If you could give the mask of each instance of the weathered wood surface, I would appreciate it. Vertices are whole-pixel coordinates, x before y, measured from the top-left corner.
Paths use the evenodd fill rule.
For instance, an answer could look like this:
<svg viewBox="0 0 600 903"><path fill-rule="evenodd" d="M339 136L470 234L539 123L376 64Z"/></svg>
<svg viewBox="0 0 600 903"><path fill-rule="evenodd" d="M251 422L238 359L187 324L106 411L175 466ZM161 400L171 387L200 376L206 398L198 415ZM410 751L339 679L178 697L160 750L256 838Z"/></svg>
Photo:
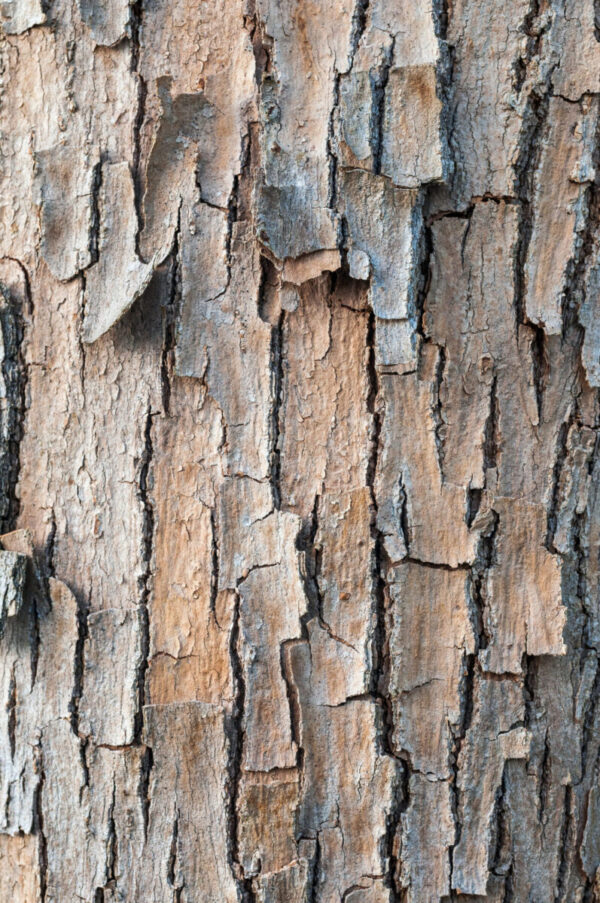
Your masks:
<svg viewBox="0 0 600 903"><path fill-rule="evenodd" d="M600 900L600 20L593 0L218 0L212 3L183 0L4 0L0 5L2 158L0 197L0 900L15 903L475 903L589 903Z"/></svg>

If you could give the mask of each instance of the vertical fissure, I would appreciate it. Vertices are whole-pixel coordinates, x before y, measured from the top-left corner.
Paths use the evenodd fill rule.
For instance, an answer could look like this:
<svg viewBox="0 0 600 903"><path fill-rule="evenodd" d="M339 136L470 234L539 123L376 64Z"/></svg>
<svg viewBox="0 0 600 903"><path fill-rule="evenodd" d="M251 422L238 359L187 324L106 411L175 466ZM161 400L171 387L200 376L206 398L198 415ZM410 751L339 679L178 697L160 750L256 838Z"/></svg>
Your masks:
<svg viewBox="0 0 600 903"><path fill-rule="evenodd" d="M270 74L272 70L272 55L273 39L266 33L265 24L259 15L256 6L256 0L249 0L246 6L246 13L245 26L249 33L253 50L255 65L255 79L259 92L261 87L264 76Z"/></svg>
<svg viewBox="0 0 600 903"><path fill-rule="evenodd" d="M393 60L395 43L395 36L384 50L381 65L370 73L371 93L370 144L372 159L372 169L375 174L381 174L383 150L385 106L385 95Z"/></svg>
<svg viewBox="0 0 600 903"><path fill-rule="evenodd" d="M561 477L568 450L568 439L570 430L574 420L570 417L568 421L563 422L560 426L558 433L554 462L552 470L552 487L547 516L547 527L545 543L546 548L552 553L557 554L557 550L554 543L554 539L556 531L558 514L560 505Z"/></svg>
<svg viewBox="0 0 600 903"><path fill-rule="evenodd" d="M233 684L233 703L231 712L226 718L226 730L229 746L227 784L228 818L227 844L230 867L238 889L241 903L253 903L255 897L251 879L246 877L239 856L239 821L238 806L242 773L242 764L244 733L243 725L246 693L245 681L239 649L240 634L241 596L236 591L233 623L231 629L229 650Z"/></svg>
<svg viewBox="0 0 600 903"><path fill-rule="evenodd" d="M459 688L460 710L459 722L457 726L450 725L452 734L452 744L449 751L448 764L451 776L449 783L451 809L454 823L455 834L453 843L448 850L449 860L449 885L451 889L454 885L453 879L454 871L454 854L462 835L462 826L460 792L458 780L459 776L459 760L462 746L471 725L473 710L474 687L477 658L475 654L465 653L463 657L462 672Z"/></svg>
<svg viewBox="0 0 600 903"><path fill-rule="evenodd" d="M445 455L444 442L446 429L443 408L442 396L444 384L444 377L446 365L446 350L440 344L435 374L435 382L433 394L433 403L432 410L435 427L435 440L439 467L443 483L444 480L444 461Z"/></svg>
<svg viewBox="0 0 600 903"><path fill-rule="evenodd" d="M103 177L103 173L102 158L95 164L92 175L91 194L90 207L91 205L89 240L89 251L90 265L97 263L99 256L100 222L101 222L100 203L100 195L102 187Z"/></svg>
<svg viewBox="0 0 600 903"><path fill-rule="evenodd" d="M283 342L285 314L282 309L276 325L271 328L270 364L271 384L270 445L269 461L270 481L274 506L276 510L281 510L281 450L280 446L281 436L281 412L283 400L284 362Z"/></svg>
<svg viewBox="0 0 600 903"><path fill-rule="evenodd" d="M181 208L179 208L171 255L169 289L169 294L167 302L163 308L163 343L161 359L161 393L164 416L170 416L171 382L173 374L177 335L177 324L180 311L182 296L180 256L179 257L180 243Z"/></svg>
<svg viewBox="0 0 600 903"><path fill-rule="evenodd" d="M82 597L76 593L77 613L77 637L74 655L73 678L73 687L69 707L71 728L76 737L82 742L79 732L79 705L83 690L84 661L85 645L89 635L88 620L90 609L90 602L89 597Z"/></svg>
<svg viewBox="0 0 600 903"><path fill-rule="evenodd" d="M318 888L320 881L320 873L322 854L320 835L318 831L315 838L315 851L311 866L311 876L307 896L307 903L319 903L319 893Z"/></svg>
<svg viewBox="0 0 600 903"><path fill-rule="evenodd" d="M373 625L371 655L370 694L378 703L382 723L379 738L382 752L392 758L396 768L392 789L392 803L386 817L386 830L382 842L382 860L385 864L384 884L389 890L393 900L397 899L396 881L398 868L396 843L402 817L409 804L409 764L395 755L393 743L393 722L392 703L388 690L390 663L387 624L387 596L388 590L386 575L390 566L384 545L384 537L377 523L378 510L376 486L384 414L381 407L380 384L376 363L376 317L370 311L367 332L367 370L368 384L367 409L371 418L370 450L366 478L371 500L371 569L372 575Z"/></svg>
<svg viewBox="0 0 600 903"><path fill-rule="evenodd" d="M514 168L515 176L514 185L519 204L517 243L513 262L514 284L515 331L518 333L519 326L527 321L525 305L526 283L526 266L533 229L534 213L533 201L534 187L534 180L543 146L542 135L548 118L552 71L550 69L543 84L536 84L531 90L524 107L518 157ZM530 57L528 55L522 63L523 75L515 74L518 89L523 84ZM536 43L529 48L528 53L539 53L539 41L536 37ZM537 7L537 0L533 0L533 5Z"/></svg>
<svg viewBox="0 0 600 903"><path fill-rule="evenodd" d="M45 784L45 774L41 742L35 746L34 754L36 771L38 778L34 795L33 820L33 829L38 839L39 890L40 894L40 903L46 903L48 883L48 859L47 840L44 830L43 801L43 795Z"/></svg>
<svg viewBox="0 0 600 903"><path fill-rule="evenodd" d="M319 576L321 565L321 553L316 544L316 536L318 531L320 496L315 495L310 518L306 518L296 539L296 548L301 553L300 564L300 573L307 603L306 611L301 620L303 638L308 639L307 625L309 621L316 618L321 626L327 628L323 619L323 602L319 582Z"/></svg>
<svg viewBox="0 0 600 903"><path fill-rule="evenodd" d="M471 621L475 637L475 657L483 650L488 647L490 638L486 622L486 582L489 571L495 562L496 556L496 541L499 524L499 514L492 509L486 514L487 523L481 525L481 531L476 553L476 557L470 569L468 598Z"/></svg>
<svg viewBox="0 0 600 903"><path fill-rule="evenodd" d="M565 898L565 893L567 889L568 868L569 864L570 852L569 836L572 826L572 804L573 788L569 783L564 790L564 799L563 814L558 852L559 858L559 863L556 886L555 903L566 903Z"/></svg>
<svg viewBox="0 0 600 903"><path fill-rule="evenodd" d="M544 330L539 326L534 328L534 336L531 345L531 353L533 373L533 379L535 392L538 422L541 426L543 419L543 403L544 395L549 369L546 345L546 336Z"/></svg>
<svg viewBox="0 0 600 903"><path fill-rule="evenodd" d="M216 606L219 589L219 581L220 563L219 554L218 531L216 512L213 507L210 512L211 534L211 564L210 587L210 600L209 609L214 616L216 612Z"/></svg>
<svg viewBox="0 0 600 903"><path fill-rule="evenodd" d="M142 573L138 579L140 595L138 606L140 637L140 658L137 670L136 687L137 704L134 722L135 742L138 746L142 742L143 718L143 709L145 702L145 681L148 664L150 641L150 635L148 603L150 596L153 576L154 514L154 508L150 493L150 475L154 453L152 434L153 415L150 406L147 411L144 432L144 446L140 463L138 490L137 494L142 510L142 529L141 533L142 553Z"/></svg>
<svg viewBox="0 0 600 903"><path fill-rule="evenodd" d="M367 345L368 349L367 370L368 387L367 408L371 421L370 449L366 477L371 503L371 533L372 555L371 561L373 602L374 606L374 625L371 658L372 658L370 688L372 694L379 697L385 681L385 645L387 641L385 623L386 584L385 580L386 566L383 538L377 524L377 510L376 481L382 430L382 415L379 407L380 389L378 373L376 367L375 334L376 324L375 315L370 311L367 332ZM389 699L385 705L385 747L389 744L388 732L392 729L390 724Z"/></svg>
<svg viewBox="0 0 600 903"><path fill-rule="evenodd" d="M449 7L451 0L433 0L432 7L434 26L439 48L439 56L436 67L436 73L437 93L442 103L439 125L442 164L444 181L450 185L452 181L456 167L453 152L452 142L454 101L453 96L453 76L455 61L455 48L448 42L448 33L450 14Z"/></svg>
<svg viewBox="0 0 600 903"><path fill-rule="evenodd" d="M550 744L547 729L544 735L544 744L540 770L539 789L538 822L543 825L545 821L548 808L550 788L551 788L551 763Z"/></svg>
<svg viewBox="0 0 600 903"><path fill-rule="evenodd" d="M140 71L141 43L141 35L143 20L143 0L134 0L130 6L130 42L131 48L130 69L137 81L137 107L133 123L132 142L132 170L135 208L137 215L136 250L139 256L140 236L144 226L143 199L142 146L142 130L144 125L148 90L146 82Z"/></svg>
<svg viewBox="0 0 600 903"><path fill-rule="evenodd" d="M153 752L151 747L145 746L140 762L140 771L138 785L138 797L140 802L144 835L144 840L147 841L148 836L151 796L150 788L151 784L151 775L154 763L153 758Z"/></svg>
<svg viewBox="0 0 600 903"><path fill-rule="evenodd" d="M167 868L167 882L173 889L173 899L176 900L178 891L182 888L176 886L176 875L177 851L179 828L179 812L176 812L173 823Z"/></svg>
<svg viewBox="0 0 600 903"><path fill-rule="evenodd" d="M506 801L507 789L507 765L505 764L502 774L502 781L496 793L494 804L494 813L492 818L493 840L489 862L490 872L502 878L504 882L502 903L510 903L514 900L513 873L513 862L510 847L510 819Z"/></svg>
<svg viewBox="0 0 600 903"><path fill-rule="evenodd" d="M338 192L338 167L339 165L336 146L335 133L335 114L339 107L340 97L341 74L336 70L334 82L333 99L332 106L329 114L327 144L327 152L329 164L329 171L328 180L329 184L328 199L328 206L333 210L337 208ZM338 246L343 247L343 235L340 223L339 229Z"/></svg>
<svg viewBox="0 0 600 903"><path fill-rule="evenodd" d="M108 814L107 867L106 874L108 886L114 887L116 883L118 874L118 847L117 828L115 820L116 792L116 787L113 781L113 792Z"/></svg>
<svg viewBox="0 0 600 903"><path fill-rule="evenodd" d="M15 673L15 667L13 666L10 679L8 691L8 696L6 704L7 722L7 729L9 745L9 749L11 761L14 761L16 750L17 705L17 687Z"/></svg>
<svg viewBox="0 0 600 903"><path fill-rule="evenodd" d="M499 417L497 391L497 374L494 373L490 389L489 402L489 412L484 429L483 458L486 486L487 488L488 478L489 474L497 469L499 452Z"/></svg>
<svg viewBox="0 0 600 903"><path fill-rule="evenodd" d="M2 290L0 296L0 325L2 345L2 375L4 403L0 412L0 533L9 532L15 528L20 510L20 503L17 490L20 475L21 443L23 437L28 373L23 357L24 325L22 314L8 292ZM29 282L25 278L26 290L29 294Z"/></svg>
<svg viewBox="0 0 600 903"><path fill-rule="evenodd" d="M365 31L367 23L367 18L370 5L370 0L356 0L352 18L352 25L350 41L350 47L348 71L352 69L354 63L354 59L360 45L361 39Z"/></svg>

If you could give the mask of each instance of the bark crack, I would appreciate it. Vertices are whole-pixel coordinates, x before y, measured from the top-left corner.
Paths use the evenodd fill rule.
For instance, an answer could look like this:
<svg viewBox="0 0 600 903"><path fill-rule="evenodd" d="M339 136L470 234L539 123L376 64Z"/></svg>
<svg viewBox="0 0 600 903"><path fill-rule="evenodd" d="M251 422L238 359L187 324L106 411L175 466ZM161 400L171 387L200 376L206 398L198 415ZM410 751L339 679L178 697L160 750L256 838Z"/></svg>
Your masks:
<svg viewBox="0 0 600 903"><path fill-rule="evenodd" d="M167 302L163 308L163 343L161 361L161 390L163 411L166 417L170 415L171 383L173 376L177 331L177 323L179 318L182 298L181 289L180 240L181 218L181 208L179 208L171 253L169 289L169 294Z"/></svg>
<svg viewBox="0 0 600 903"><path fill-rule="evenodd" d="M0 415L0 531L4 533L14 529L20 512L20 504L17 489L20 475L21 443L23 435L28 379L28 371L23 358L24 332L23 312L19 310L9 291L2 287L0 302L0 325L2 344L2 364L3 404ZM29 278L25 268L17 262L24 279L26 295L26 304L30 294Z"/></svg>
<svg viewBox="0 0 600 903"><path fill-rule="evenodd" d="M370 73L371 93L370 143L372 158L372 171L376 174L381 174L384 128L385 102L385 95L394 56L395 40L395 35L389 45L385 48L381 65Z"/></svg>
<svg viewBox="0 0 600 903"><path fill-rule="evenodd" d="M233 709L226 719L226 731L229 742L229 754L227 778L228 819L227 846L230 866L242 903L252 903L255 898L251 879L246 877L239 856L239 820L238 805L242 772L242 762L244 738L243 726L246 690L243 668L239 651L240 633L240 595L236 591L233 623L230 636L230 658L234 688Z"/></svg>
<svg viewBox="0 0 600 903"><path fill-rule="evenodd" d="M145 681L148 663L150 644L150 632L148 603L151 591L153 575L154 507L150 492L150 476L153 458L152 424L154 415L148 407L144 431L144 447L140 463L139 482L137 495L142 508L142 553L143 571L138 579L140 594L138 606L140 618L140 658L137 670L136 687L137 705L134 720L134 734L136 746L142 743L143 717L143 709L145 701Z"/></svg>

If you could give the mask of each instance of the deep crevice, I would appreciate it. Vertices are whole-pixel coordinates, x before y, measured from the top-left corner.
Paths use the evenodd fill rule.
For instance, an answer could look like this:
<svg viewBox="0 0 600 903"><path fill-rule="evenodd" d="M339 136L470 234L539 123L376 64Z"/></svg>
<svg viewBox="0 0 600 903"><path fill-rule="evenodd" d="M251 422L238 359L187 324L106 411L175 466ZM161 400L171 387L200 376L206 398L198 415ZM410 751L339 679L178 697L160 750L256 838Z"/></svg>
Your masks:
<svg viewBox="0 0 600 903"><path fill-rule="evenodd" d="M365 32L367 20L367 16L370 4L370 0L356 0L352 18L352 25L350 41L349 63L348 70L352 69L356 53L359 47L362 36Z"/></svg>
<svg viewBox="0 0 600 903"><path fill-rule="evenodd" d="M597 708L600 698L600 666L596 662L596 671L585 710L582 729L581 748L581 774L585 777L588 764L589 748L594 739L596 727L595 726Z"/></svg>
<svg viewBox="0 0 600 903"><path fill-rule="evenodd" d="M311 866L311 878L307 894L307 903L318 903L319 896L318 893L318 885L320 882L320 878L321 856L322 856L320 838L319 832L317 832L315 840L315 851Z"/></svg>
<svg viewBox="0 0 600 903"><path fill-rule="evenodd" d="M488 471L492 471L496 469L498 465L499 447L499 418L497 392L497 375L494 374L490 390L490 404L488 417L486 421L484 430L483 457L486 485L487 486Z"/></svg>
<svg viewBox="0 0 600 903"><path fill-rule="evenodd" d="M485 613L486 603L486 595L485 584L489 570L495 562L496 550L496 539L499 523L499 515L493 509L490 513L490 522L482 529L475 560L471 567L468 598L470 609L470 615L476 642L475 654L488 647L490 638L486 625Z"/></svg>
<svg viewBox="0 0 600 903"><path fill-rule="evenodd" d="M180 230L181 212L179 208L171 255L171 268L168 300L164 306L163 345L161 359L161 390L163 411L167 417L170 413L171 387L177 336L177 325L181 304L181 271L179 254L180 244Z"/></svg>
<svg viewBox="0 0 600 903"><path fill-rule="evenodd" d="M496 792L494 804L494 813L492 819L492 842L490 846L489 869L491 873L504 879L503 898L502 903L511 903L514 897L513 874L513 861L510 848L511 843L510 826L510 818L506 802L507 788L507 762L503 769L501 783Z"/></svg>
<svg viewBox="0 0 600 903"><path fill-rule="evenodd" d="M568 874L569 856L570 851L569 846L569 834L571 830L572 820L571 802L572 800L572 786L568 784L565 788L564 804L559 847L559 865L556 884L555 903L565 903L565 895Z"/></svg>
<svg viewBox="0 0 600 903"><path fill-rule="evenodd" d="M540 26L539 18L540 8L540 0L530 0L530 7L524 18L520 29L525 35L527 39L524 53L516 61L513 68L513 89L519 95L525 83L529 66L532 60L539 56L542 36L545 29Z"/></svg>
<svg viewBox="0 0 600 903"><path fill-rule="evenodd" d="M543 145L542 134L546 124L548 114L552 71L548 72L545 84L535 86L527 99L522 119L523 123L519 144L520 151L515 167L515 191L520 202L518 221L518 236L513 265L515 322L515 329L527 321L525 305L526 279L525 275L527 258L532 234L534 213L533 206L534 182ZM517 83L520 76L516 73Z"/></svg>
<svg viewBox="0 0 600 903"><path fill-rule="evenodd" d="M384 884L390 891L390 903L395 903L402 898L399 895L399 883L400 859L397 853L398 845L397 840L401 827L402 819L408 808L410 800L410 767L408 761L396 759L396 769L392 789L392 803L386 819L386 831L382 841L382 861L388 863L388 868L384 878Z"/></svg>
<svg viewBox="0 0 600 903"><path fill-rule="evenodd" d="M371 93L371 109L369 142L372 156L372 171L376 174L381 174L383 146L385 104L385 94L393 59L395 43L395 38L392 38L390 45L384 50L383 61L379 68L370 72Z"/></svg>
<svg viewBox="0 0 600 903"><path fill-rule="evenodd" d="M272 327L271 334L270 361L271 390L270 441L270 481L274 506L277 511L281 509L281 466L280 457L281 425L280 421L283 398L284 364L283 346L285 311L281 310L276 327Z"/></svg>
<svg viewBox="0 0 600 903"><path fill-rule="evenodd" d="M264 77L272 72L272 61L273 39L266 32L264 23L258 14L255 0L250 0L247 4L247 11L245 26L249 33L253 49L255 65L255 80L259 91Z"/></svg>
<svg viewBox="0 0 600 903"><path fill-rule="evenodd" d="M89 244L90 266L98 261L99 257L100 219L100 211L99 202L103 179L103 162L101 158L94 168L92 179L90 204L91 208L89 238Z"/></svg>
<svg viewBox="0 0 600 903"><path fill-rule="evenodd" d="M23 357L24 327L23 314L6 291L2 290L0 297L0 326L3 352L2 361L3 404L0 416L0 532L4 533L15 529L20 510L20 503L17 493L20 471L20 452L24 426L28 372ZM30 292L27 275L24 269L20 267L25 276L26 294Z"/></svg>
<svg viewBox="0 0 600 903"><path fill-rule="evenodd" d="M335 130L335 112L339 108L340 94L341 74L336 70L334 82L333 101L329 116L327 143L327 152L329 163L328 188L328 205L332 210L336 209L338 197L338 169L339 163L336 151ZM344 243L344 238L340 223L340 232L337 244L341 247Z"/></svg>
<svg viewBox="0 0 600 903"><path fill-rule="evenodd" d="M453 153L451 136L454 128L454 88L453 77L455 62L455 47L448 42L448 32L450 13L449 7L452 0L433 0L432 11L434 26L439 48L439 56L436 68L437 93L442 105L439 124L440 128L441 154L443 173L443 181L451 185L456 167Z"/></svg>
<svg viewBox="0 0 600 903"><path fill-rule="evenodd" d="M175 873L177 861L177 848L179 828L179 813L177 812L173 823L167 868L167 882L173 889L175 895L180 888L176 886L175 881L176 876Z"/></svg>
<svg viewBox="0 0 600 903"><path fill-rule="evenodd" d="M533 375L538 419L538 423L541 427L543 416L543 400L549 372L549 365L546 344L546 336L544 330L539 326L534 326L534 336L531 345L531 352Z"/></svg>
<svg viewBox="0 0 600 903"><path fill-rule="evenodd" d="M410 297L409 317L416 337L423 345L430 342L425 330L425 305L431 284L432 274L432 260L434 251L433 242L433 232L430 221L421 223L420 234L418 244L418 249L420 256L419 265L415 270L416 283Z"/></svg>
<svg viewBox="0 0 600 903"><path fill-rule="evenodd" d="M323 603L319 583L319 576L321 568L321 550L316 543L319 521L319 513L320 495L315 495L310 518L305 519L296 539L296 548L301 553L300 564L300 574L307 602L306 613L301 617L302 637L308 639L307 623L315 618L321 626L326 627L323 623Z"/></svg>
<svg viewBox="0 0 600 903"><path fill-rule="evenodd" d="M574 419L570 417L568 421L563 422L560 427L557 440L554 464L552 470L552 489L547 516L547 528L545 542L546 549L554 554L558 554L554 541L557 525L557 521L560 505L561 480L563 468L568 454L568 438Z"/></svg>
<svg viewBox="0 0 600 903"><path fill-rule="evenodd" d="M41 745L37 744L34 752L35 764L35 769L38 776L38 782L34 794L33 817L33 830L38 838L38 850L40 903L45 903L47 897L48 877L48 862L47 841L44 830L43 806L42 802L45 783L45 775Z"/></svg>
<svg viewBox="0 0 600 903"><path fill-rule="evenodd" d="M238 843L239 825L238 804L241 778L244 735L243 725L246 691L243 669L238 645L240 634L240 595L236 592L233 623L231 631L229 649L234 691L233 707L231 713L226 716L225 729L229 745L229 750L226 782L228 803L228 823L227 841L229 864L238 889L241 903L251 903L255 898L251 879L245 876L240 860Z"/></svg>
<svg viewBox="0 0 600 903"><path fill-rule="evenodd" d="M382 753L391 757L397 768L392 789L392 804L386 819L386 830L382 842L382 862L387 864L383 883L389 890L393 901L398 900L396 883L398 864L396 853L396 840L402 816L409 804L409 765L395 754L393 742L393 720L392 701L388 692L389 674L391 668L387 619L388 590L386 576L390 564L385 548L383 535L377 524L378 511L376 489L376 481L384 416L380 404L380 385L376 362L376 316L370 311L367 332L367 345L368 351L367 368L368 384L367 409L371 417L370 449L366 480L371 499L371 534L372 552L371 561L373 612L374 618L371 649L371 667L369 694L377 704L381 722L381 728L378 733ZM401 504L402 520L406 521L405 498ZM402 528L407 533L408 527L404 521Z"/></svg>
<svg viewBox="0 0 600 903"><path fill-rule="evenodd" d="M137 496L142 508L142 553L143 571L139 579L140 598L138 603L140 634L140 660L137 672L136 684L137 706L134 721L134 733L136 746L142 743L143 709L145 702L145 680L148 664L150 640L148 602L151 590L153 572L152 567L154 536L154 509L150 494L150 471L153 456L152 425L153 414L148 407L144 432L144 447L140 462L139 481Z"/></svg>
<svg viewBox="0 0 600 903"><path fill-rule="evenodd" d="M538 798L539 802L538 809L538 821L540 825L544 825L546 813L548 808L549 793L551 785L551 759L550 746L547 729L544 736L544 747L540 770L539 789Z"/></svg>
<svg viewBox="0 0 600 903"><path fill-rule="evenodd" d="M459 689L460 707L460 713L459 722L455 729L451 724L452 745L449 751L448 762L451 778L449 783L451 807L455 829L454 840L448 851L449 859L449 886L453 887L454 859L454 853L461 839L462 833L462 823L460 815L460 793L458 785L459 767L459 759L463 743L471 726L474 702L474 691L475 671L477 658L475 654L464 654L462 672Z"/></svg>
<svg viewBox="0 0 600 903"><path fill-rule="evenodd" d="M118 870L118 844L116 824L114 816L116 801L116 787L113 782L113 790L112 797L108 812L108 838L107 845L108 849L107 864L107 885L114 886L117 880Z"/></svg>
<svg viewBox="0 0 600 903"><path fill-rule="evenodd" d="M388 563L384 545L384 538L377 524L378 510L376 492L376 481L383 421L379 404L380 390L379 377L376 366L375 315L370 311L367 332L367 346L368 350L367 371L368 385L367 410L371 418L370 450L366 478L366 482L371 498L371 527L372 559L371 566L374 607L374 623L371 658L372 656L370 692L376 695L381 694L386 682L385 667L386 658L385 649L387 641L385 620L387 587L385 577ZM385 720L384 750L391 749L390 737L392 728L390 702L382 697Z"/></svg>
<svg viewBox="0 0 600 903"><path fill-rule="evenodd" d="M217 598L219 590L219 576L220 564L219 555L218 532L216 513L215 509L211 508L210 514L211 532L211 565L210 588L210 603L209 608L212 614L215 615L216 609Z"/></svg>
<svg viewBox="0 0 600 903"><path fill-rule="evenodd" d="M15 674L15 668L13 664L9 685L7 702L5 706L7 715L7 732L9 744L9 748L11 761L14 761L16 749L17 706L17 688Z"/></svg>
<svg viewBox="0 0 600 903"><path fill-rule="evenodd" d="M440 345L435 372L435 381L433 391L433 398L432 415L435 426L435 430L434 434L439 468L442 480L444 483L444 467L445 451L444 447L445 431L445 423L443 411L442 394L446 364L446 350L444 346Z"/></svg>
<svg viewBox="0 0 600 903"><path fill-rule="evenodd" d="M153 765L153 752L151 747L145 747L140 762L140 773L138 785L138 793L142 814L142 818L144 833L144 839L147 840L148 836L149 817L150 809L150 782Z"/></svg>
<svg viewBox="0 0 600 903"><path fill-rule="evenodd" d="M84 658L85 643L89 636L88 621L90 609L90 601L88 597L81 597L76 593L77 613L77 637L74 654L73 687L69 707L71 728L76 737L80 740L79 729L79 704L83 690Z"/></svg>
<svg viewBox="0 0 600 903"><path fill-rule="evenodd" d="M146 82L140 72L140 44L143 15L143 0L134 0L130 8L131 59L130 68L137 78L137 107L133 125L132 143L133 147L132 164L132 171L134 191L134 203L137 214L136 250L139 256L139 239L144 226L143 205L143 176L141 170L141 134L145 119L146 103L148 91Z"/></svg>

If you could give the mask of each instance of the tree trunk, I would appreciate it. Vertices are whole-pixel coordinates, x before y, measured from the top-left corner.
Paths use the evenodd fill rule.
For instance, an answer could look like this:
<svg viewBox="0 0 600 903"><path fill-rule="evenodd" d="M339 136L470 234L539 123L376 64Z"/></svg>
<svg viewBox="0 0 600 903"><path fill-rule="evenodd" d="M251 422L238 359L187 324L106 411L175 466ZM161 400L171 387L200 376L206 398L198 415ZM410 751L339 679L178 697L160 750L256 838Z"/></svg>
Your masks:
<svg viewBox="0 0 600 903"><path fill-rule="evenodd" d="M6 0L1 4L2 154L0 229L0 900L12 903L444 903L482 899L496 903L588 903L600 900L600 179L599 164L600 33L592 0L217 0Z"/></svg>

